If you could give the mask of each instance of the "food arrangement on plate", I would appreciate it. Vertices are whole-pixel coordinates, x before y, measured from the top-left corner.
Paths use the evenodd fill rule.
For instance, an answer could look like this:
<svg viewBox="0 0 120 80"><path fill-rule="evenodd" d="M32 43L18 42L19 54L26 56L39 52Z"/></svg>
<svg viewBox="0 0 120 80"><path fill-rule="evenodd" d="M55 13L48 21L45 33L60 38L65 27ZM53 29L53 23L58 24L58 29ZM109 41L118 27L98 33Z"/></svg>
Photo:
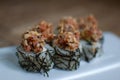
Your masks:
<svg viewBox="0 0 120 80"><path fill-rule="evenodd" d="M21 67L27 71L32 72L39 72L45 75L46 73L48 77L48 73L47 72L54 68L60 69L63 70L68 70L72 71L73 70L77 70L80 66L80 61L83 60L87 62L90 62L94 57L99 56L102 54L102 47L104 39L103 36L102 32L98 27L97 21L93 15L90 15L89 17L76 19L72 17L65 17L60 20L56 31L57 33L55 34L53 30L53 26L52 24L45 21L42 21L37 25L33 28L27 31L22 35L22 39L21 43L19 47L17 47L17 53L18 61Z"/></svg>

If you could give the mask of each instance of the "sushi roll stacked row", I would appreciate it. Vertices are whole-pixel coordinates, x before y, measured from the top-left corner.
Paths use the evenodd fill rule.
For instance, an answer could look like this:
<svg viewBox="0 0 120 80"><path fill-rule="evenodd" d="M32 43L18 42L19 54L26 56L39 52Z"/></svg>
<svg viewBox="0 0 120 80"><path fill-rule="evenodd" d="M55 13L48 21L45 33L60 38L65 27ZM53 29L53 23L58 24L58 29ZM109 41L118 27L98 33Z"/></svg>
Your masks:
<svg viewBox="0 0 120 80"><path fill-rule="evenodd" d="M88 62L94 58L95 57L101 55L102 48L103 42L104 41L102 32L98 27L97 21L96 20L94 16L90 15L89 17L83 18L78 19L78 20L72 17L65 17L60 20L58 25L57 27L56 34L54 34L53 30L53 26L52 24L45 21L42 21L37 25L33 28L25 32L22 36L22 40L20 45L17 49L17 55L20 66L24 69L31 72L35 72L46 73L46 75L48 71L53 68L56 68L64 70L75 70L79 68L81 59L82 60L84 60Z"/></svg>

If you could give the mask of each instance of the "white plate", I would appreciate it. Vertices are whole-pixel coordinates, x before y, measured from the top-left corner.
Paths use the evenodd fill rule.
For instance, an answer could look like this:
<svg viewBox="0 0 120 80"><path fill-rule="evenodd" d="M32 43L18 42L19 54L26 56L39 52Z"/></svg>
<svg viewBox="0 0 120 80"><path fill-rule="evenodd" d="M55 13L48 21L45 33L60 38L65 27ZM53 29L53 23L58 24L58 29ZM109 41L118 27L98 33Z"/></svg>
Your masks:
<svg viewBox="0 0 120 80"><path fill-rule="evenodd" d="M79 70L73 71L68 71L52 69L49 73L49 77L45 77L42 75L38 73L32 73L24 71L19 65L17 61L17 58L15 54L16 50L16 47L12 47L0 48L0 80L120 80L120 38L113 34L108 32L106 32L105 34L104 32L105 41L103 46L104 52L104 54L100 57L98 57L94 59L89 63L87 63L83 61L81 61Z"/></svg>

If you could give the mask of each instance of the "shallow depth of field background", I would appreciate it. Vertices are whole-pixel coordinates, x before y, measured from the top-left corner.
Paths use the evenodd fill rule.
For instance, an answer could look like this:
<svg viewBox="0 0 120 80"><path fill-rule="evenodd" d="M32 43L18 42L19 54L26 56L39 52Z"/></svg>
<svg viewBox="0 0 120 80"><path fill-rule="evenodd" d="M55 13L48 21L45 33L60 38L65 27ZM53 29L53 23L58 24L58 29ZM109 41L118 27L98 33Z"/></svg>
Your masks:
<svg viewBox="0 0 120 80"><path fill-rule="evenodd" d="M0 47L11 46L18 45L20 42L21 38L21 34L28 29L36 24L41 20L46 20L53 23L54 25L54 27L56 27L58 22L61 17L65 16L82 17L80 16L84 17L90 14L94 14L98 20L99 22L99 27L104 31L109 31L114 33L119 36L120 36L120 1L114 0L0 0Z"/></svg>

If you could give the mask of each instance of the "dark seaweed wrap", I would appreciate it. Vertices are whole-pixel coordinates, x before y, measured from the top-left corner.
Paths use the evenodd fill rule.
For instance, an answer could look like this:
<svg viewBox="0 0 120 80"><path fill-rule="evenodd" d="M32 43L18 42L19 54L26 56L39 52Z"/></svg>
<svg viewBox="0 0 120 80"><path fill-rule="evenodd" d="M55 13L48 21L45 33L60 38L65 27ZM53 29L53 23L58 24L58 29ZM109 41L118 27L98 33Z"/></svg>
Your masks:
<svg viewBox="0 0 120 80"><path fill-rule="evenodd" d="M82 59L88 62L93 59L93 58L97 56L101 56L103 52L102 48L104 40L104 37L102 37L98 42L94 42L97 44L93 45L92 42L84 41L83 43L81 40L82 46Z"/></svg>
<svg viewBox="0 0 120 80"><path fill-rule="evenodd" d="M17 48L17 55L20 66L27 71L32 72L39 72L43 74L46 73L48 76L48 73L47 72L51 69L53 68L53 62L51 58L51 51L50 50L44 51L40 53L36 54L31 52L29 53L24 51L21 46Z"/></svg>
<svg viewBox="0 0 120 80"><path fill-rule="evenodd" d="M79 68L80 64L80 59L81 55L80 50L79 48L74 51L69 51L61 49L57 47L55 47L55 52L56 52L54 56L53 55L54 59L54 67L59 69L68 70L75 70Z"/></svg>

